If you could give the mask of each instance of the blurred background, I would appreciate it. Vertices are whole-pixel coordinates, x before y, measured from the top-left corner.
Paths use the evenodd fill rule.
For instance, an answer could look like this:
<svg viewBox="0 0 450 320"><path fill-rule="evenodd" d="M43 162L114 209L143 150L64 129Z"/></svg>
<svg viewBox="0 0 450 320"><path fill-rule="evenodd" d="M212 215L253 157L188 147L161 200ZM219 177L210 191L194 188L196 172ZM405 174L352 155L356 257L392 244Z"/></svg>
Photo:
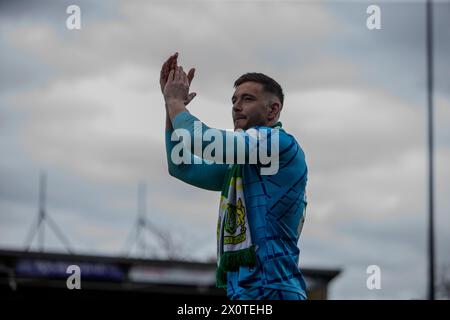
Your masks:
<svg viewBox="0 0 450 320"><path fill-rule="evenodd" d="M300 241L300 265L316 298L337 299L425 299L427 295L427 232L428 228L427 177L427 75L425 1L379 1L381 29L367 28L368 8L374 1L87 1L16 1L0 1L0 271L6 290L21 290L20 278L41 278L40 287L50 285L52 277L66 277L64 263L70 261L85 265L88 276L105 282L95 287L97 291L114 282L124 288L197 294L216 292L213 286L216 243L215 232L219 194L197 189L168 176L164 143L165 109L159 85L159 69L168 56L179 51L179 65L197 70L190 90L198 93L188 109L211 127L232 128L231 101L234 81L245 72L263 72L280 82L286 94L281 120L285 129L296 137L306 154L309 169L307 218ZM450 288L450 49L450 1L433 1L434 74L435 240L436 297L448 299ZM67 29L67 6L77 4L81 12L81 29ZM369 290L367 267L377 265L381 273L381 289Z"/></svg>

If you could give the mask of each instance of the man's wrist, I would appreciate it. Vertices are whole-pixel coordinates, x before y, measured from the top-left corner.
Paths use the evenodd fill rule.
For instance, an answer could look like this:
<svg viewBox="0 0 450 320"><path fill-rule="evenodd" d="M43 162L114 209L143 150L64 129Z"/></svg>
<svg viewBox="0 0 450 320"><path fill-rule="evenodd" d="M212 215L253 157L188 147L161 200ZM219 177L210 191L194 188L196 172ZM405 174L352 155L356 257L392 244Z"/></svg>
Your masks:
<svg viewBox="0 0 450 320"><path fill-rule="evenodd" d="M186 111L184 100L183 100L171 98L165 100L166 109L169 116L171 120L179 113L185 111Z"/></svg>
<svg viewBox="0 0 450 320"><path fill-rule="evenodd" d="M183 104L184 106L184 100L183 100L179 98L165 98L165 102L166 106L169 105L173 106L174 105Z"/></svg>

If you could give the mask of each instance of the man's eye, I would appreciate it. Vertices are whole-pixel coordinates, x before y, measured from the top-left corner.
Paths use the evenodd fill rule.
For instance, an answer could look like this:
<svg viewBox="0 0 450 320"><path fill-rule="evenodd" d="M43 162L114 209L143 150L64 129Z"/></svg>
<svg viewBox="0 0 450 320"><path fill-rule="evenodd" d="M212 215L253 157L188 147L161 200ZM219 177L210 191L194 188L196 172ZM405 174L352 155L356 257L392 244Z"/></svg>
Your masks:
<svg viewBox="0 0 450 320"><path fill-rule="evenodd" d="M249 97L245 97L247 98L245 98L243 99L248 101L253 99Z"/></svg>

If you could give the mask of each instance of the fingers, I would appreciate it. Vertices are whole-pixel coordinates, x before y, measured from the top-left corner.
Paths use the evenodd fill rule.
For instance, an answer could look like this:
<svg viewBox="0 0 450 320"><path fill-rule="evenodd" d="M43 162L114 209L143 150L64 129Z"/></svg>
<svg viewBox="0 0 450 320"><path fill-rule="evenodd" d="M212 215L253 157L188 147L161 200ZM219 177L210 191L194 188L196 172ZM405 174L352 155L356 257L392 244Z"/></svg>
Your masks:
<svg viewBox="0 0 450 320"><path fill-rule="evenodd" d="M177 63L178 53L175 53L172 57L171 63L170 66L171 69L176 69L177 67Z"/></svg>
<svg viewBox="0 0 450 320"><path fill-rule="evenodd" d="M188 87L189 85L189 81L188 77L181 66L178 67L170 70L168 77L168 81L174 82L178 82L186 84Z"/></svg>
<svg viewBox="0 0 450 320"><path fill-rule="evenodd" d="M191 68L188 73L187 77L189 81L189 85L190 85L192 81L194 76L195 70L194 68Z"/></svg>
<svg viewBox="0 0 450 320"><path fill-rule="evenodd" d="M164 62L161 69L161 77L168 69L168 65L170 58Z"/></svg>
<svg viewBox="0 0 450 320"><path fill-rule="evenodd" d="M166 60L162 67L161 72L161 79L164 80L167 76L170 70L176 67L177 61L178 53L175 53Z"/></svg>
<svg viewBox="0 0 450 320"><path fill-rule="evenodd" d="M181 83L188 87L190 86L190 78L192 81L192 79L194 71L193 72L194 68L189 71L190 75L188 77L184 71L182 66L179 66L174 69L170 69L169 76L168 74L167 81L170 82L174 82Z"/></svg>
<svg viewBox="0 0 450 320"><path fill-rule="evenodd" d="M173 55L169 57L164 63L161 70L161 74L164 74L166 71L168 74L169 68L172 64L172 61L175 55Z"/></svg>
<svg viewBox="0 0 450 320"><path fill-rule="evenodd" d="M185 79L185 75L186 75L184 71L182 66L180 66L179 69L179 76L178 80L183 83L185 82L184 79Z"/></svg>
<svg viewBox="0 0 450 320"><path fill-rule="evenodd" d="M175 53L166 60L161 69L160 78L160 82L161 90L164 91L164 88L168 79L169 73L171 69L171 66L175 63L176 66L176 61L178 54L179 53Z"/></svg>
<svg viewBox="0 0 450 320"><path fill-rule="evenodd" d="M190 82L188 77L185 72L182 72L182 80L185 86L189 87L190 86Z"/></svg>
<svg viewBox="0 0 450 320"><path fill-rule="evenodd" d="M174 82L179 82L180 74L180 67L178 67L175 69L174 76Z"/></svg>
<svg viewBox="0 0 450 320"><path fill-rule="evenodd" d="M186 83L188 86L189 84L189 82L186 74L184 71L182 66L180 66L176 68L175 67L174 80L175 81L183 83L187 82Z"/></svg>
<svg viewBox="0 0 450 320"><path fill-rule="evenodd" d="M171 70L175 70L172 80L177 81L184 82L184 76L186 76L182 68L178 67L177 64L178 52L176 52L167 59L163 65L161 71L161 75L160 80L164 82L167 78L170 71ZM191 68L188 73L187 76L188 81L188 85L190 85L193 79L195 73L195 69ZM177 70L181 70L177 72L176 73Z"/></svg>
<svg viewBox="0 0 450 320"><path fill-rule="evenodd" d="M195 98L196 94L195 92L191 93L190 93L184 103L186 104L184 105L187 105Z"/></svg>
<svg viewBox="0 0 450 320"><path fill-rule="evenodd" d="M193 68L190 69L187 75L186 74L184 71L182 66L180 66L175 68L178 72L176 73L177 75L175 79L178 81L179 81L184 83L186 79L187 81L186 83L189 87L193 79L195 73L195 69Z"/></svg>
<svg viewBox="0 0 450 320"><path fill-rule="evenodd" d="M173 82L174 80L174 76L175 70L173 69L171 69L168 76L167 82Z"/></svg>
<svg viewBox="0 0 450 320"><path fill-rule="evenodd" d="M161 87L163 86L166 81L168 73L168 65L166 60L166 63L163 64L160 75L160 81Z"/></svg>

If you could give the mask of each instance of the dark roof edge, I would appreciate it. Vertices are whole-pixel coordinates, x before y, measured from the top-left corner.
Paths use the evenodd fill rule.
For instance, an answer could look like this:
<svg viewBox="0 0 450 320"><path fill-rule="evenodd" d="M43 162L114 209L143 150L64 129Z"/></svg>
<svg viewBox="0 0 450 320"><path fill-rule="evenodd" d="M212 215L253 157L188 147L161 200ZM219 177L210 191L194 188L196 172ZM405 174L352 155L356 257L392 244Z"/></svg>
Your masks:
<svg viewBox="0 0 450 320"><path fill-rule="evenodd" d="M109 256L81 254L73 254L50 252L24 251L0 249L0 259L5 258L13 259L22 258L42 259L61 260L85 262L89 262L112 263L129 265L136 264L158 266L173 267L181 265L188 268L193 268L206 269L215 268L216 264L215 262L207 262L183 260L167 260L147 259L131 258L120 256ZM304 267L300 269L304 275L307 276L323 277L327 282L331 280L341 273L341 269L310 268Z"/></svg>

